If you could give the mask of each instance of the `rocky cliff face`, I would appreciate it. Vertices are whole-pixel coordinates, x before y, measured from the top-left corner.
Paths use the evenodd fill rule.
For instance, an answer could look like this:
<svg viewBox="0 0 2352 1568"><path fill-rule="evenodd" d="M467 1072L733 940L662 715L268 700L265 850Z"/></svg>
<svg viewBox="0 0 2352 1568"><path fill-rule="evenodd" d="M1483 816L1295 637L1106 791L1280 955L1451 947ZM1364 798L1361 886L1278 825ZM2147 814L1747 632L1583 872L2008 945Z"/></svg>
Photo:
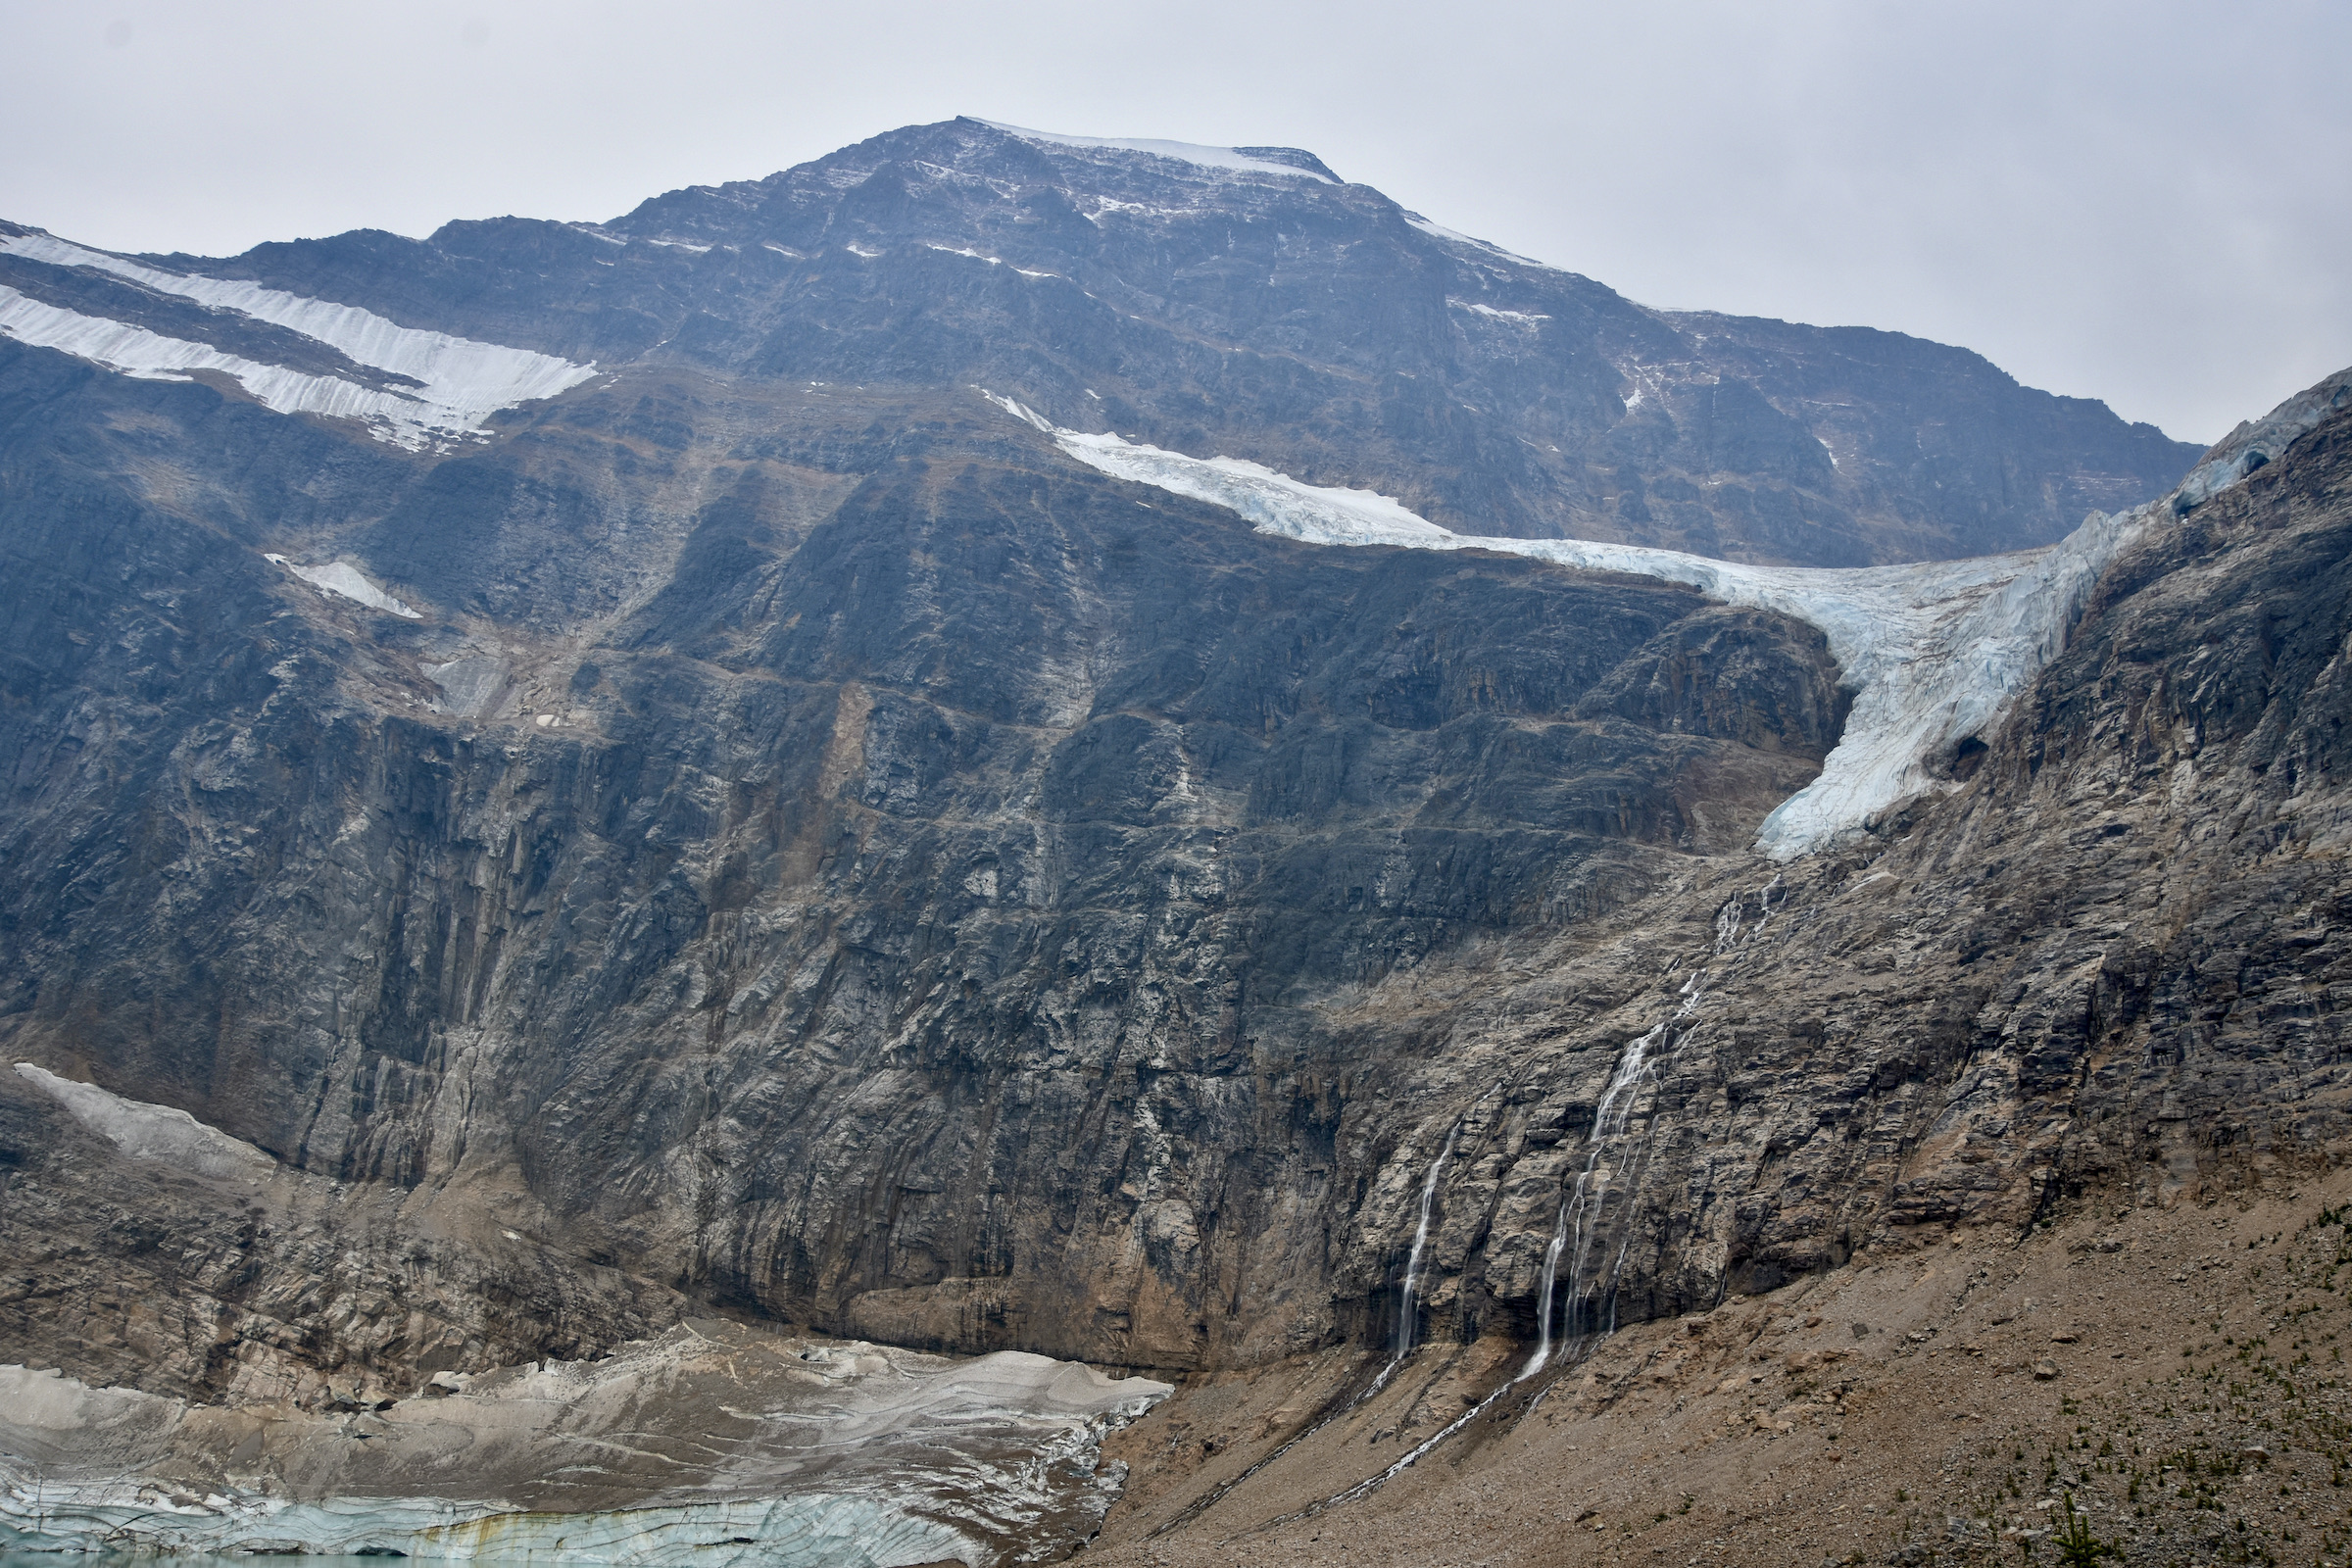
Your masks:
<svg viewBox="0 0 2352 1568"><path fill-rule="evenodd" d="M2316 826L2335 741L2323 716L2336 447L2327 432L2141 544L1963 790L1842 854L1775 869L1747 850L1763 814L1816 775L1848 701L1817 629L1666 583L1475 552L1341 551L1261 536L1228 511L1087 469L977 393L1016 395L1059 423L1387 492L1465 533L1595 536L1799 565L1914 560L2049 542L2082 512L2163 493L2194 452L1913 339L1648 312L1596 285L1444 233L1298 155L1247 149L1226 166L1031 138L958 121L895 133L756 185L676 193L608 226L510 221L113 268L2 238L0 711L0 1042L15 1059L189 1113L279 1162L267 1192L106 1151L28 1077L5 1080L12 1353L189 1395L418 1377L640 1338L698 1303L930 1349L1027 1349L1166 1370L1243 1364L1346 1338L1387 1342L1429 1165L1455 1135L1417 1300L1431 1332L1526 1336L1709 1301L1932 1223L2020 1223L2083 1182L2226 1180L2326 1136L2327 839ZM569 388L456 428L492 372ZM1544 1258L1568 1202L1608 1269ZM438 402L394 419L337 388ZM2253 1110L2232 1071L2286 1073ZM318 298L378 313L383 329L309 309ZM2229 998L2201 977L2242 947ZM2208 888L2264 890L2226 917Z"/></svg>

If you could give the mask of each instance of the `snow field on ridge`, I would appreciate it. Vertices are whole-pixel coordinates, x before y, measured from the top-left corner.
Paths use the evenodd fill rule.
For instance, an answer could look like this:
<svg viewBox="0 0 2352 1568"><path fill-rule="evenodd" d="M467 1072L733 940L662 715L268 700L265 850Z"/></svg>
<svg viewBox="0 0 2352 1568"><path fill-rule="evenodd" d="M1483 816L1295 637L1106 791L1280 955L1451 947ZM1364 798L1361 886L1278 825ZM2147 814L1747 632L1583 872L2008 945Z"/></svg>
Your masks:
<svg viewBox="0 0 2352 1568"><path fill-rule="evenodd" d="M101 270L153 290L287 328L336 349L348 359L420 383L415 390L383 391L262 364L105 318L34 302L12 290L0 289L0 330L38 346L58 348L138 376L184 379L187 369L209 369L231 375L259 400L280 413L307 412L385 421L403 446L421 446L431 432L477 433L482 418L499 409L558 394L593 376L595 368L539 353L398 324L362 308L312 299L245 281L168 272L39 233L0 236L0 253L62 268Z"/></svg>
<svg viewBox="0 0 2352 1568"><path fill-rule="evenodd" d="M1302 168L1250 156L1235 149L1150 138L1110 138L1085 137L1031 129L1001 122L982 120L976 122L1034 143L1084 150L1141 153L1210 169L1240 172L1268 173L1333 184L1327 175Z"/></svg>
<svg viewBox="0 0 2352 1568"><path fill-rule="evenodd" d="M48 305L0 284L0 333L30 346L55 349L137 379L191 380L191 371L212 371L234 378L256 400L279 414L309 413L415 427L419 406L414 398L228 355L208 345L165 336L138 326ZM420 436L402 444L422 445Z"/></svg>

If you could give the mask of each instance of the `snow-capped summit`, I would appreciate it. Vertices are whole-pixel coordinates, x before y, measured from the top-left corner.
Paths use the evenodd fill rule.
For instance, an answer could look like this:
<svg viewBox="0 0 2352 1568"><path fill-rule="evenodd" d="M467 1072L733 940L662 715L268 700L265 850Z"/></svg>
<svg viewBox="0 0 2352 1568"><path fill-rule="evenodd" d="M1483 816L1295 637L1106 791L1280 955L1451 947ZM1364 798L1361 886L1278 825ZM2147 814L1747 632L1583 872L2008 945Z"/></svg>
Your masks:
<svg viewBox="0 0 2352 1568"><path fill-rule="evenodd" d="M1032 129L992 121L975 120L979 123L1030 142L1049 146L1096 151L1139 153L1218 171L1288 177L1306 177L1334 184L1342 182L1318 157L1298 149L1271 147L1216 147L1162 139L1084 137Z"/></svg>

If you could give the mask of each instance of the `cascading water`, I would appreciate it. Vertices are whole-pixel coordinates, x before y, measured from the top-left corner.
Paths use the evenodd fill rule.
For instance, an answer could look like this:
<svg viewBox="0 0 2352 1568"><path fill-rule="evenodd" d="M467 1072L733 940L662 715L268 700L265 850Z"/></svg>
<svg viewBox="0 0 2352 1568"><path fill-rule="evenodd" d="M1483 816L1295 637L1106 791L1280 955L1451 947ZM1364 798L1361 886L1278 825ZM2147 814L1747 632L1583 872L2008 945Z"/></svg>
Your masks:
<svg viewBox="0 0 2352 1568"><path fill-rule="evenodd" d="M1593 1194L1609 1180L1598 1165L1610 1140L1622 1136L1632 1120L1632 1089L1653 1071L1654 1048L1666 1038L1670 1025L1687 1015L1699 1002L1699 973L1694 972L1684 988L1678 1012L1630 1045L1615 1068L1598 1105L1586 1165L1566 1197L1545 1257L1540 1290L1540 1344L1526 1367L1472 1407L1375 1475L1339 1494L1267 1523L1284 1523L1367 1494L1405 1470L1482 1415L1507 1393L1541 1371L1552 1356L1550 1326L1559 1260L1572 1234L1578 1237L1576 1259L1570 1275L1572 1302L1582 1298L1583 1270L1600 1201ZM1626 1251L1620 1247L1605 1293L1606 1309L1613 1314L1615 1277ZM1628 1161L1638 1178L1642 1161Z"/></svg>
<svg viewBox="0 0 2352 1568"><path fill-rule="evenodd" d="M1596 1110L1587 1162L1563 1200L1560 1217L1545 1255L1540 1290L1540 1339L1537 1350L1521 1371L1379 1473L1307 1506L1266 1522L1265 1528L1294 1521L1369 1494L1478 1419L1506 1395L1544 1369L1553 1357L1551 1327L1560 1259L1576 1242L1569 1276L1569 1306L1593 1297L1596 1333L1604 1335L1614 1329L1615 1292L1634 1234L1629 1224L1597 1289L1589 1288L1586 1269L1602 1205L1615 1175L1599 1166L1610 1143L1625 1136L1633 1123L1636 1088L1645 1079L1654 1080L1659 1058L1676 1043L1671 1031L1703 1002L1706 970L1700 967L1685 981L1676 1012L1629 1046L1613 1070ZM1730 901L1718 911L1713 956L1724 958L1760 937L1772 917L1776 896L1786 898L1785 881L1778 875L1759 892L1757 921L1747 927L1742 895ZM1638 1195L1649 1141L1646 1137L1626 1158L1621 1211L1629 1211ZM1591 1342L1593 1330L1575 1337L1579 1347ZM1532 1409L1541 1392L1527 1405Z"/></svg>
<svg viewBox="0 0 2352 1568"><path fill-rule="evenodd" d="M1563 1198L1559 1219L1545 1252L1539 1289L1539 1346L1513 1383L1522 1382L1543 1370L1553 1353L1552 1329L1560 1259L1573 1242L1566 1311L1574 1315L1588 1298L1592 1299L1592 1319L1577 1340L1614 1332L1616 1290L1634 1235L1629 1225L1597 1285L1587 1274L1598 1222L1615 1173L1600 1166L1611 1142L1625 1136L1633 1120L1635 1087L1654 1074L1659 1043L1672 1044L1670 1029L1691 1013L1703 999L1706 970L1698 967L1686 980L1676 1013L1626 1048L1597 1105L1586 1164ZM1734 897L1718 910L1713 953L1721 958L1742 944L1743 897ZM1627 1158L1621 1209L1628 1209L1637 1198L1649 1143L1646 1139ZM1770 916L1774 895L1784 888L1778 874L1759 894L1759 920L1748 939L1760 933Z"/></svg>
<svg viewBox="0 0 2352 1568"><path fill-rule="evenodd" d="M1358 1404L1378 1394L1411 1353L1417 1325L1416 1292L1421 1266L1426 1250L1434 1202L1438 1187L1467 1117L1467 1111L1453 1125L1426 1176L1421 1193L1415 1233L1409 1250L1402 1280L1398 1320L1392 1358L1349 1405Z"/></svg>
<svg viewBox="0 0 2352 1568"><path fill-rule="evenodd" d="M1408 1357L1414 1343L1417 1313L1415 1304L1419 1276L1426 1252L1437 1191L1464 1126L1486 1098L1503 1087L1499 1081L1456 1117L1425 1177L1418 1205L1416 1227L1403 1274L1398 1325L1392 1356L1365 1388L1348 1400L1328 1409L1325 1414L1227 1483L1189 1505L1175 1517L1152 1531L1146 1539L1152 1539L1183 1525L1216 1503L1235 1489L1344 1415L1377 1395Z"/></svg>
<svg viewBox="0 0 2352 1568"><path fill-rule="evenodd" d="M1395 1358L1400 1362L1411 1350L1417 1326L1416 1290L1419 1272L1426 1249L1435 1195L1461 1130L1462 1120L1456 1119L1426 1178L1420 1199L1416 1228L1403 1276Z"/></svg>
<svg viewBox="0 0 2352 1568"><path fill-rule="evenodd" d="M1668 1023L1661 1023L1627 1047L1597 1105L1585 1166L1563 1198L1559 1217L1544 1255L1539 1290L1539 1345L1516 1381L1525 1381L1544 1368L1553 1352L1552 1326L1560 1259L1574 1239L1568 1310L1573 1315L1586 1298L1586 1275L1598 1216L1612 1174L1600 1166L1612 1141L1623 1136L1631 1122L1634 1087L1651 1070L1652 1050L1666 1034ZM1615 1269L1594 1305L1594 1329L1605 1334L1613 1325ZM1625 1201L1630 1203L1635 1194L1628 1190Z"/></svg>

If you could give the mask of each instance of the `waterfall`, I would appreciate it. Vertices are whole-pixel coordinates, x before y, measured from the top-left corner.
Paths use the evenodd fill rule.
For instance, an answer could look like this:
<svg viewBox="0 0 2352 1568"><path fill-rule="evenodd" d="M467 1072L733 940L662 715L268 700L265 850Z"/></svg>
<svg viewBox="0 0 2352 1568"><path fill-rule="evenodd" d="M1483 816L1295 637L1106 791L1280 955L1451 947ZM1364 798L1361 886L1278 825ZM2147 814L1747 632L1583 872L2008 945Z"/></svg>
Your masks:
<svg viewBox="0 0 2352 1568"><path fill-rule="evenodd" d="M1539 1347L1521 1371L1378 1473L1342 1492L1266 1522L1260 1530L1292 1522L1366 1495L1407 1469L1487 1413L1511 1391L1543 1370L1553 1357L1552 1323L1563 1256L1568 1257L1568 1311L1590 1297L1597 1301L1594 1330L1604 1335L1614 1330L1615 1291L1634 1238L1629 1224L1608 1261L1604 1278L1594 1282L1589 1272L1600 1215L1612 1184L1623 1192L1620 1210L1629 1220L1646 1165L1648 1140L1629 1152L1620 1172L1600 1165L1611 1142L1624 1139L1633 1125L1635 1091L1644 1079L1655 1081L1658 1058L1676 1043L1670 1031L1702 1004L1706 969L1694 968L1682 987L1674 1013L1625 1048L1598 1102L1584 1167L1566 1194L1544 1257L1539 1294ZM1785 880L1778 873L1758 894L1757 919L1746 923L1742 894L1730 899L1717 912L1712 956L1725 959L1758 939L1774 916L1776 896L1786 900ZM1407 1267L1404 1320L1398 1332L1398 1354L1363 1397L1379 1388L1409 1348L1411 1296L1438 1172L1453 1149L1451 1135L1423 1191L1422 1221ZM1528 1410L1544 1396L1541 1391L1528 1401ZM1575 1336L1580 1344L1592 1334Z"/></svg>
<svg viewBox="0 0 2352 1568"><path fill-rule="evenodd" d="M1412 1349L1416 1326L1416 1287L1428 1240L1433 1203L1440 1180L1451 1154L1463 1123L1456 1119L1426 1178L1420 1198L1417 1222L1404 1272L1394 1361L1400 1362Z"/></svg>
<svg viewBox="0 0 2352 1568"><path fill-rule="evenodd" d="M1643 1078L1652 1076L1656 1047L1667 1038L1670 1025L1688 1015L1698 1004L1700 973L1694 971L1682 990L1682 1004L1671 1017L1632 1043L1618 1061L1596 1110L1587 1161L1565 1198L1544 1263L1540 1292L1540 1346L1522 1371L1372 1478L1267 1524L1281 1524L1367 1494L1408 1468L1478 1418L1513 1388L1540 1372L1552 1356L1551 1324L1560 1258L1575 1241L1569 1279L1570 1311L1586 1293L1587 1269L1597 1218L1612 1175L1599 1167L1609 1141L1622 1137L1631 1125L1633 1091ZM1627 1250L1621 1245L1600 1292L1608 1317L1600 1332L1613 1328L1614 1287ZM1627 1164L1636 1181L1627 1191L1627 1203L1636 1196L1641 1163L1638 1157ZM1719 942L1727 942L1732 934L1725 932L1719 920ZM1400 1331L1399 1347L1403 1346L1410 1327Z"/></svg>
<svg viewBox="0 0 2352 1568"><path fill-rule="evenodd" d="M1654 1076L1655 1052L1672 1026L1690 1014L1703 1000L1704 968L1694 968L1683 987L1675 1014L1627 1047L1596 1107L1587 1161L1563 1199L1559 1217L1544 1255L1539 1290L1539 1345L1514 1383L1540 1373L1551 1358L1554 1304L1563 1253L1570 1255L1567 1312L1573 1313L1590 1293L1596 1298L1596 1319L1588 1332L1613 1333L1616 1286L1633 1238L1630 1230L1623 1236L1602 1279L1595 1285L1588 1273L1596 1227L1614 1174L1600 1166L1610 1141L1623 1137L1633 1121L1633 1090L1642 1078ZM1783 878L1778 874L1760 891L1758 923L1743 934L1743 894L1727 901L1717 912L1713 955L1721 958L1760 934L1771 917L1774 896L1786 892ZM1638 1196L1646 1146L1627 1160L1629 1179L1621 1207L1629 1207Z"/></svg>
<svg viewBox="0 0 2352 1568"><path fill-rule="evenodd" d="M1392 1357L1360 1395L1348 1403L1350 1407L1376 1396L1407 1358L1413 1347L1416 1324L1416 1287L1426 1250L1436 1191L1468 1115L1466 1110L1453 1124L1424 1181L1419 1202L1417 1223L1403 1274L1398 1321Z"/></svg>
<svg viewBox="0 0 2352 1568"><path fill-rule="evenodd" d="M1600 1168L1610 1141L1624 1134L1632 1118L1632 1090L1649 1070L1652 1048L1666 1035L1667 1023L1661 1023L1627 1047L1598 1103L1584 1168L1563 1198L1558 1219L1544 1255L1539 1291L1539 1346L1515 1382L1540 1373L1552 1354L1552 1323L1560 1261L1573 1240L1568 1311L1574 1313L1585 1293L1587 1270L1595 1225L1612 1175ZM1613 1313L1614 1272L1612 1268L1604 1305Z"/></svg>
<svg viewBox="0 0 2352 1568"><path fill-rule="evenodd" d="M1213 1492L1188 1505L1183 1511L1146 1535L1149 1541L1188 1523L1268 1466L1335 1421L1376 1396L1407 1358L1413 1345L1416 1287L1426 1250L1436 1192L1463 1128L1471 1114L1503 1085L1499 1080L1455 1118L1423 1182L1418 1208L1417 1224L1404 1271L1399 1321L1393 1355L1364 1389L1342 1403L1331 1404L1315 1421ZM1426 1449L1426 1445L1409 1455L1406 1463ZM1446 1430L1448 1434L1462 1423L1458 1421ZM1483 1403L1470 1415L1486 1408Z"/></svg>

